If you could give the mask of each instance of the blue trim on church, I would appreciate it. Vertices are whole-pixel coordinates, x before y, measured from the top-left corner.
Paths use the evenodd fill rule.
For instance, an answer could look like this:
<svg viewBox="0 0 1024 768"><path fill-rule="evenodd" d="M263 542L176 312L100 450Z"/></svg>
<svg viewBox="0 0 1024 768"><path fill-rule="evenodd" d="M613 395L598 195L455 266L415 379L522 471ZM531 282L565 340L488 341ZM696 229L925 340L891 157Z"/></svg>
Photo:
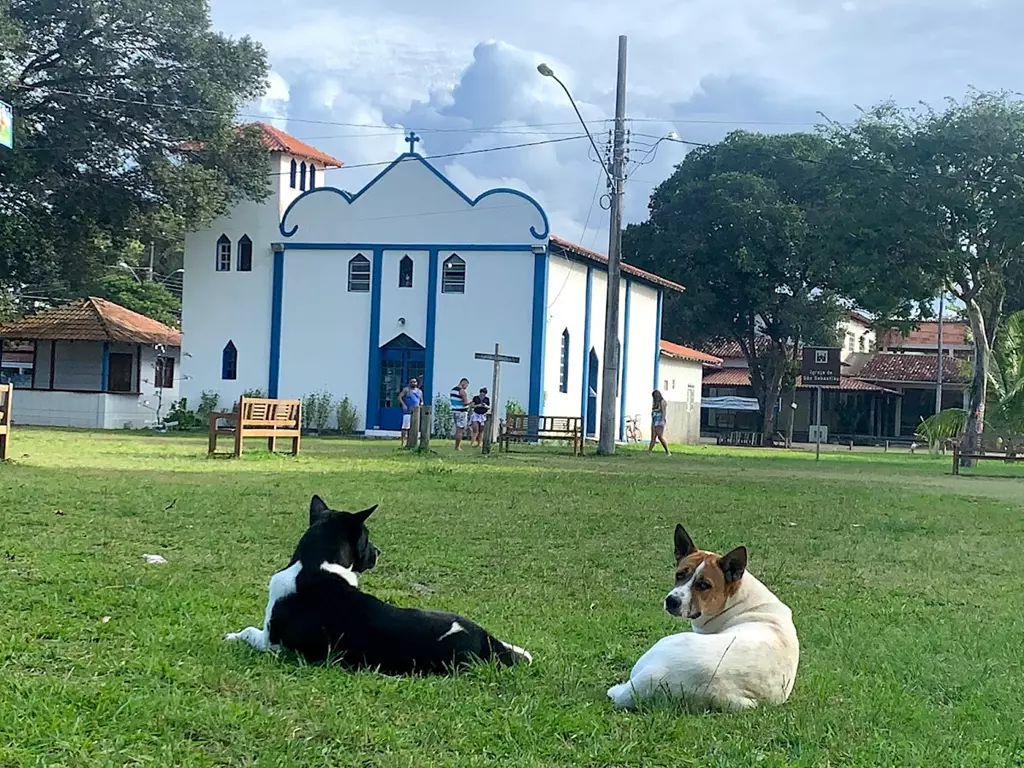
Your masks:
<svg viewBox="0 0 1024 768"><path fill-rule="evenodd" d="M655 331L654 372L652 389L656 390L659 389L660 375L660 345L662 336L663 290L659 290L657 294L656 324Z"/></svg>
<svg viewBox="0 0 1024 768"><path fill-rule="evenodd" d="M548 278L549 258L547 251L535 254L531 335L529 399L528 410L529 415L540 415L543 404L543 374L547 313ZM500 404L495 403L494 408L501 408Z"/></svg>
<svg viewBox="0 0 1024 768"><path fill-rule="evenodd" d="M283 308L284 252L280 250L275 250L273 257L271 324L268 382L268 398L278 398Z"/></svg>
<svg viewBox="0 0 1024 768"><path fill-rule="evenodd" d="M365 429L372 429L376 427L377 403L377 393L379 389L380 359L380 319L382 296L383 247L374 247L371 268L371 293L370 324L368 343L367 396L365 414Z"/></svg>
<svg viewBox="0 0 1024 768"><path fill-rule="evenodd" d="M425 360L424 381L422 388L425 404L431 404L433 391L436 327L438 292L439 249L434 247L429 250L429 267L426 318Z"/></svg>
<svg viewBox="0 0 1024 768"><path fill-rule="evenodd" d="M587 265L585 301L582 378L581 407L581 418L586 420L589 391L591 335L593 280L593 269L591 265Z"/></svg>
<svg viewBox="0 0 1024 768"><path fill-rule="evenodd" d="M498 194L510 194L530 202L541 216L543 227L538 231L534 226L530 225L530 233L537 240L544 240L550 235L550 225L548 217L541 205L532 197L518 190L510 188L496 188L485 191L475 198L471 199L443 174L421 156L413 152L405 152L384 169L365 186L354 195L343 190L331 187L321 187L304 192L295 198L286 209L279 225L280 234L284 237L292 237L298 230L298 225L287 228L288 216L296 204L308 195L333 193L338 195L351 205L401 162L414 160L420 163L457 194L471 207L475 207L478 203L490 196Z"/></svg>
<svg viewBox="0 0 1024 768"><path fill-rule="evenodd" d="M623 441L625 437L625 430L626 416L629 345L632 283L628 278L625 282L625 293L622 350L622 356L619 362L621 381L619 403L619 440Z"/></svg>
<svg viewBox="0 0 1024 768"><path fill-rule="evenodd" d="M387 250L407 250L428 251L432 249L472 252L486 251L501 252L513 251L518 252L532 251L537 246L519 243L477 244L455 243L355 243L351 242L327 243L290 242L281 244L284 250L299 250L303 251L318 250L338 251L345 250L372 250L376 248Z"/></svg>

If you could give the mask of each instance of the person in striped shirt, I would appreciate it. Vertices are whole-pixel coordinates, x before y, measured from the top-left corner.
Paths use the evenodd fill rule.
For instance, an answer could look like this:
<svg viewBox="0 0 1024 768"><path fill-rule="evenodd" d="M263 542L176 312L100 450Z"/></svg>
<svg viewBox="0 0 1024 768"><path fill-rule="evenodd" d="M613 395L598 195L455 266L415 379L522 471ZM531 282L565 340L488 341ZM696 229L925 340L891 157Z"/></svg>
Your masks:
<svg viewBox="0 0 1024 768"><path fill-rule="evenodd" d="M450 404L453 418L455 438L455 450L461 450L463 431L467 428L470 399L467 392L469 382L468 378L462 378L456 386L450 392Z"/></svg>

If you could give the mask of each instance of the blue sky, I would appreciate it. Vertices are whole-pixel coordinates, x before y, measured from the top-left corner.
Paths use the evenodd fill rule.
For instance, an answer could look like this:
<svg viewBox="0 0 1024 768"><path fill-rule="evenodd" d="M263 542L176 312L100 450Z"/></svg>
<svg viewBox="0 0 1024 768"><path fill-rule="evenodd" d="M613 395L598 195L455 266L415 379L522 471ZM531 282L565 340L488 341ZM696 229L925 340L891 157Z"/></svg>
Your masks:
<svg viewBox="0 0 1024 768"><path fill-rule="evenodd" d="M362 0L356 5L317 0L292 0L287 8L269 0L211 0L215 27L233 36L249 34L267 47L273 71L267 96L245 112L259 114L353 166L390 161L406 147L402 138L409 127L424 136L418 149L427 156L559 138L580 133L574 114L557 84L536 74L536 64L545 60L571 88L586 119L599 121L613 116L617 34L629 35L628 114L634 120L632 158L638 161L654 138L674 131L686 141L715 141L734 128L769 131L810 130L823 113L836 120L850 120L858 109L891 98L907 105L963 95L968 88L1024 90L1024 58L1011 53L1024 36L1024 11L1019 0L701 0L561 0L522 0L508 4L439 0ZM607 213L594 202L601 174L585 139L439 160L435 163L471 196L493 186L513 186L534 195L548 211L555 234L603 251L607 243ZM626 222L644 220L651 189L670 174L686 148L664 142L643 166L634 166L626 190ZM368 167L331 171L327 183L355 191L380 169ZM605 125L593 125L602 140Z"/></svg>

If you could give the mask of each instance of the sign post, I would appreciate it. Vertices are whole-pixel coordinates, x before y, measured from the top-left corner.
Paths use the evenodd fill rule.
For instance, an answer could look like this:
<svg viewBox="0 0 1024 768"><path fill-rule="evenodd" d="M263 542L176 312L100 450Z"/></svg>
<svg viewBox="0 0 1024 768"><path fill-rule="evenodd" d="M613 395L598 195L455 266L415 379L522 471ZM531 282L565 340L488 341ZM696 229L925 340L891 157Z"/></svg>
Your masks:
<svg viewBox="0 0 1024 768"><path fill-rule="evenodd" d="M500 343L495 343L494 353L475 353L474 358L480 360L489 360L493 362L493 377L491 393L491 409L485 426L486 430L482 453L489 453L490 443L495 439L494 430L498 422L495 415L499 406L500 367L502 363L519 364L521 359L517 356L502 355Z"/></svg>
<svg viewBox="0 0 1024 768"><path fill-rule="evenodd" d="M840 371L841 367L841 349L833 347L804 347L802 351L801 379L803 384L816 387L816 462L820 459L822 401L822 387L827 386L839 387L841 379Z"/></svg>

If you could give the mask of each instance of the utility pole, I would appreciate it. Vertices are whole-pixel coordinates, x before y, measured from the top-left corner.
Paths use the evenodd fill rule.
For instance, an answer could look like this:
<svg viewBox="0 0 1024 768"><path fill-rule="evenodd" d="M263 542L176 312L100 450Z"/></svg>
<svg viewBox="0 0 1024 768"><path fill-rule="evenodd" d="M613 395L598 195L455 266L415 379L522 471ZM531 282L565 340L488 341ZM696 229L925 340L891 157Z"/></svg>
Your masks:
<svg viewBox="0 0 1024 768"><path fill-rule="evenodd" d="M945 288L943 284L942 292L940 294L939 303L937 333L937 347L938 351L937 364L937 380L935 404L935 413L938 414L942 409L943 383L943 324Z"/></svg>
<svg viewBox="0 0 1024 768"><path fill-rule="evenodd" d="M598 453L605 455L614 454L616 439L616 406L620 367L618 337L622 231L622 210L624 184L627 38L621 34L618 39L618 59L615 116L612 159L610 219L606 305L604 337L604 365L602 378L600 422Z"/></svg>
<svg viewBox="0 0 1024 768"><path fill-rule="evenodd" d="M155 245L153 241L150 242L149 262L148 267L147 278L148 282L154 282L154 265Z"/></svg>

